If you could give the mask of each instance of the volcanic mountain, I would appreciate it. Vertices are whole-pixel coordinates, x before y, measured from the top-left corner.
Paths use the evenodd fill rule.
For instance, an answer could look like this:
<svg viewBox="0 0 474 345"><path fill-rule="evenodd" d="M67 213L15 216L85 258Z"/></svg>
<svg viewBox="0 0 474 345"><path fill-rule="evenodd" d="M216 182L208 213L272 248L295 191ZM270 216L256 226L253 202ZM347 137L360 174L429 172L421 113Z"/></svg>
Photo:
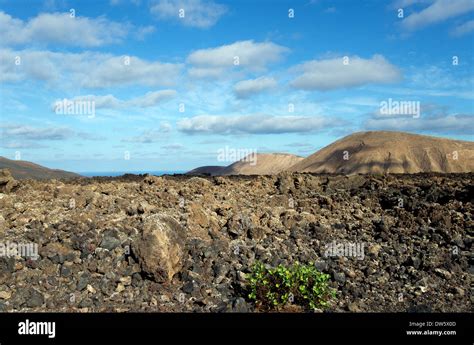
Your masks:
<svg viewBox="0 0 474 345"><path fill-rule="evenodd" d="M228 166L219 173L221 175L270 175L285 171L299 162L305 159L299 156L283 153L256 153L258 154L251 155Z"/></svg>
<svg viewBox="0 0 474 345"><path fill-rule="evenodd" d="M235 162L228 166L205 166L194 169L187 173L193 175L203 174L218 175L272 175L287 170L294 165L304 159L303 157L284 153L258 153L254 154L251 154Z"/></svg>
<svg viewBox="0 0 474 345"><path fill-rule="evenodd" d="M13 177L16 179L25 179L29 178L36 179L56 179L69 178L80 177L80 175L70 172L57 169L50 169L37 164L32 163L27 161L17 160L11 160L0 156L0 169L8 169Z"/></svg>
<svg viewBox="0 0 474 345"><path fill-rule="evenodd" d="M297 172L355 174L360 173L408 173L431 172L453 173L474 172L474 142L455 140L401 132L382 131L356 132L327 146L292 166L289 170Z"/></svg>
<svg viewBox="0 0 474 345"><path fill-rule="evenodd" d="M186 173L188 175L211 175L211 176L215 175L219 175L226 167L227 166L203 166L194 169Z"/></svg>

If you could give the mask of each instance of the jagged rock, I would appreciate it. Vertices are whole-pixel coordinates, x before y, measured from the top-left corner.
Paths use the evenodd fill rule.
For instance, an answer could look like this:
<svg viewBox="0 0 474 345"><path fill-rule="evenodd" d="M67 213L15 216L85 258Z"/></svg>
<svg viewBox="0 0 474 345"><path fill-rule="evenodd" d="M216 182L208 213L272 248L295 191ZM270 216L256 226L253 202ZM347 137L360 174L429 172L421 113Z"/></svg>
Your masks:
<svg viewBox="0 0 474 345"><path fill-rule="evenodd" d="M160 282L171 281L174 275L181 270L183 263L185 243L185 230L176 220L169 216L160 214L156 214L148 217L144 220L142 236L133 247L133 251L136 255L139 261L142 270L155 281Z"/></svg>
<svg viewBox="0 0 474 345"><path fill-rule="evenodd" d="M280 194L286 194L291 191L294 186L294 181L291 176L287 173L282 173L278 174L277 179L275 183L275 187L276 187Z"/></svg>
<svg viewBox="0 0 474 345"><path fill-rule="evenodd" d="M256 304L248 299L248 282L246 278L256 260L273 267L279 264L313 263L318 270L330 274L330 283L337 291L337 300L329 306L329 311L398 312L427 309L438 312L468 312L473 298L467 275L474 272L468 258L473 242L472 174L359 176L355 177L316 175L295 173L270 176L227 176L192 179L186 176L141 176L103 177L66 182L25 180L10 193L0 193L0 244L8 241L38 244L40 255L36 261L25 257L9 257L0 251L0 311L14 312L29 311L155 311L178 312L253 311ZM327 256L327 245L331 244L364 243L362 256L351 256L349 252ZM42 294L43 300L38 295L28 304L31 288Z"/></svg>
<svg viewBox="0 0 474 345"><path fill-rule="evenodd" d="M194 184L200 187L210 187L212 184L213 183L208 180L200 177L198 177L194 176L196 177L191 177L188 181L189 183Z"/></svg>
<svg viewBox="0 0 474 345"><path fill-rule="evenodd" d="M1 215L0 216L0 236L4 236L3 235L7 229L5 218Z"/></svg>
<svg viewBox="0 0 474 345"><path fill-rule="evenodd" d="M446 270L438 268L436 268L435 271L437 273L442 277L447 280L451 279L452 275L451 273Z"/></svg>
<svg viewBox="0 0 474 345"><path fill-rule="evenodd" d="M121 242L119 238L118 234L116 230L107 230L104 234L104 236L100 244L100 247L104 248L110 251L111 250L115 249L116 247L120 246Z"/></svg>
<svg viewBox="0 0 474 345"><path fill-rule="evenodd" d="M29 295L27 299L27 306L30 308L39 307L43 305L44 303L44 297L42 293L34 289L31 289L29 293Z"/></svg>
<svg viewBox="0 0 474 345"><path fill-rule="evenodd" d="M0 299L7 300L9 300L11 298L12 294L10 291L0 291Z"/></svg>
<svg viewBox="0 0 474 345"><path fill-rule="evenodd" d="M85 289L89 284L91 276L90 273L86 272L87 273L83 273L79 278L76 288L79 291L81 291Z"/></svg>
<svg viewBox="0 0 474 345"><path fill-rule="evenodd" d="M9 193L15 189L19 184L19 182L14 179L8 169L0 169L0 192L5 193Z"/></svg>
<svg viewBox="0 0 474 345"><path fill-rule="evenodd" d="M242 313L249 312L250 308L248 304L243 298L240 297L235 299L232 305L232 311Z"/></svg>
<svg viewBox="0 0 474 345"><path fill-rule="evenodd" d="M151 175L147 174L146 174L144 179L143 180L144 183L150 185L159 185L163 182L163 178L161 177Z"/></svg>

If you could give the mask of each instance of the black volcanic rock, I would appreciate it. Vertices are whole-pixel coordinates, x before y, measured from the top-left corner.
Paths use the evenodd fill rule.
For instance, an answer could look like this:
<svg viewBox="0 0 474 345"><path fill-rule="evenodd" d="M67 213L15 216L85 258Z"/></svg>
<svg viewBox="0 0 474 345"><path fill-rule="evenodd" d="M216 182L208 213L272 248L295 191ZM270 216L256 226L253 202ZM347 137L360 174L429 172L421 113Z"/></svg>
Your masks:
<svg viewBox="0 0 474 345"><path fill-rule="evenodd" d="M337 298L327 307L331 312L405 312L409 311L468 312L471 306L470 281L474 207L467 192L473 184L474 174L437 174L358 176L321 175L285 173L271 176L192 177L188 176L135 176L54 181L19 180L11 191L0 195L1 242L33 243L38 245L39 255L36 261L26 257L0 257L0 311L162 311L235 312L255 311L256 305L248 297L246 275L257 260L271 266L298 262L315 265L317 269L331 276L330 283L337 291ZM360 254L349 248L353 244L362 245ZM76 200L75 207L69 207L70 198ZM132 204L138 212L127 212Z"/></svg>

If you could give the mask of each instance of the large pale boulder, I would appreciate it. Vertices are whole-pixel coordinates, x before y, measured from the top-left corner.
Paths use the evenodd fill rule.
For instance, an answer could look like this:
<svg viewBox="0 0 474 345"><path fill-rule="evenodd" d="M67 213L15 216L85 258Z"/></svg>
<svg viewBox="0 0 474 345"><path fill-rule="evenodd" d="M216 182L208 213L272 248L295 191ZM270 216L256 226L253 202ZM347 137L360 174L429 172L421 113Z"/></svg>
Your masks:
<svg viewBox="0 0 474 345"><path fill-rule="evenodd" d="M8 193L12 191L15 187L17 187L19 183L12 176L9 170L7 169L0 169L0 192Z"/></svg>
<svg viewBox="0 0 474 345"><path fill-rule="evenodd" d="M157 282L168 282L172 280L173 276L181 270L183 265L185 250L185 230L175 219L167 215L159 214L155 214L144 219L142 236L135 244L132 249L139 261L142 271L152 279Z"/></svg>

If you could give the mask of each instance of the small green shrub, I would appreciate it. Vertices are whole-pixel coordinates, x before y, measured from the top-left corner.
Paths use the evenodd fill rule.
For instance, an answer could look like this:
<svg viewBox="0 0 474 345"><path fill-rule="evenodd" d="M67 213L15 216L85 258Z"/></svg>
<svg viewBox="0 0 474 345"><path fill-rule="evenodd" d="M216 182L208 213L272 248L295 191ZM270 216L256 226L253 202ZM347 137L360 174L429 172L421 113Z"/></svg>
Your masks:
<svg viewBox="0 0 474 345"><path fill-rule="evenodd" d="M304 265L297 263L288 268L281 265L275 268L266 268L263 263L258 262L252 267L252 271L247 276L250 287L249 299L256 301L257 307L267 310L274 309L278 309L290 303L312 310L327 307L328 303L331 298L335 298L335 290L328 286L329 275L319 272L314 265Z"/></svg>

